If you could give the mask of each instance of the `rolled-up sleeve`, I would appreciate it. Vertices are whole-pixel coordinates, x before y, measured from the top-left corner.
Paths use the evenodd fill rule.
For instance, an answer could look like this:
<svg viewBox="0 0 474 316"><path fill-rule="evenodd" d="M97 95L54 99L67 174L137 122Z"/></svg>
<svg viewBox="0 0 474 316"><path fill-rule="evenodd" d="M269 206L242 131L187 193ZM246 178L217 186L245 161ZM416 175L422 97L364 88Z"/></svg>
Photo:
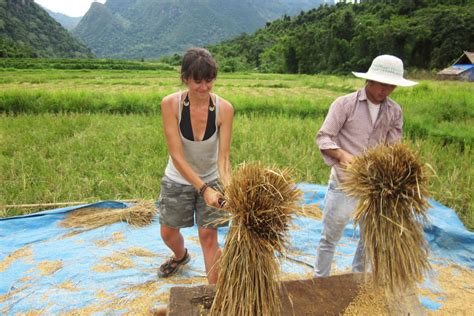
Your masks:
<svg viewBox="0 0 474 316"><path fill-rule="evenodd" d="M387 134L387 142L388 144L392 144L400 142L402 138L403 120L403 114L401 108L397 104L397 110L393 118L393 121L391 122L391 126Z"/></svg>
<svg viewBox="0 0 474 316"><path fill-rule="evenodd" d="M337 137L346 120L347 116L347 109L345 106L344 98L341 97L332 103L329 109L329 111L324 121L322 126L318 132L316 136L316 142L325 163L331 166L338 163L337 159L333 158L326 154L325 154L324 150L331 149L337 149L341 147L337 143Z"/></svg>

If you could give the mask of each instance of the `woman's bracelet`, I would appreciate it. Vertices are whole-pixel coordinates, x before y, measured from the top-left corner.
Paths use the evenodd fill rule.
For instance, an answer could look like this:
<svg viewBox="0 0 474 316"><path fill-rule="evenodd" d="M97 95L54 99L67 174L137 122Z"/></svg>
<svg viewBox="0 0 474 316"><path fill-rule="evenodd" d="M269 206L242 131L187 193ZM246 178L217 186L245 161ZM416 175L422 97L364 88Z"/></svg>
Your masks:
<svg viewBox="0 0 474 316"><path fill-rule="evenodd" d="M203 197L205 192L208 187L209 187L207 183L205 183L200 187L199 191L199 195Z"/></svg>

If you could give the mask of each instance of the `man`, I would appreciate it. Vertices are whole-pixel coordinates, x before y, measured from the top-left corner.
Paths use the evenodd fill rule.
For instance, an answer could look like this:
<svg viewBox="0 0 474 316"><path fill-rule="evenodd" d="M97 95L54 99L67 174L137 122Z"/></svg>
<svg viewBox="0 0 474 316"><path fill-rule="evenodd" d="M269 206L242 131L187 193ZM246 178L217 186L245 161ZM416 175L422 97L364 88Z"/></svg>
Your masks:
<svg viewBox="0 0 474 316"><path fill-rule="evenodd" d="M403 61L392 55L381 55L374 59L367 73L352 72L355 76L366 79L365 87L353 93L338 98L331 106L323 124L316 137L316 141L325 162L332 167L330 177L328 189L326 193L322 235L317 251L317 257L315 269L315 277L322 277L329 276L335 248L341 237L344 228L351 218L356 206L357 200L349 197L337 187L344 181L344 166L351 163L354 157L363 153L367 148L371 148L380 143L392 144L401 141L403 120L401 107L389 97L397 86L412 86L418 84L403 78ZM363 243L362 238L360 238L352 266L353 272L365 272L365 263Z"/></svg>

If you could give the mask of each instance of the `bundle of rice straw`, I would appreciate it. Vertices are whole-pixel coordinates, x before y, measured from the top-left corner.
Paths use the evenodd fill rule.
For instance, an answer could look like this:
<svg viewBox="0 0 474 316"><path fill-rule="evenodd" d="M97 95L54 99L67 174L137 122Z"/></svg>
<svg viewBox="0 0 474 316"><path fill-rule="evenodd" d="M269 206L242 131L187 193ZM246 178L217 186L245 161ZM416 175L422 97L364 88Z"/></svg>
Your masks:
<svg viewBox="0 0 474 316"><path fill-rule="evenodd" d="M216 287L216 293L210 315L278 315L281 308L281 304L277 279L279 272L279 265L275 257L275 251L280 253L285 250L286 237L292 215L298 207L297 201L301 193L290 178L287 170L282 171L274 168L265 168L259 163L241 165L234 175L230 183L225 189L226 208L231 214L231 226L227 236L220 263L220 271Z"/></svg>
<svg viewBox="0 0 474 316"><path fill-rule="evenodd" d="M89 230L119 222L125 222L135 227L143 227L152 223L153 219L157 212L157 209L155 205L152 201L140 201L127 208L98 208L88 207L77 209L67 214L66 218L59 224L63 227L70 228L76 228L80 230Z"/></svg>
<svg viewBox="0 0 474 316"><path fill-rule="evenodd" d="M422 282L424 273L431 268L428 259L428 247L423 234L423 224L427 223L427 210L429 206L426 199L428 195L428 173L425 165L421 164L417 155L407 146L403 144L396 144L391 146L379 145L369 150L363 155L355 158L353 162L346 168L348 179L341 187L349 195L359 199L355 215L355 225L360 224L366 252L366 268L368 262L372 270L372 277L376 286L384 288L387 295L398 294L415 287L417 282Z"/></svg>

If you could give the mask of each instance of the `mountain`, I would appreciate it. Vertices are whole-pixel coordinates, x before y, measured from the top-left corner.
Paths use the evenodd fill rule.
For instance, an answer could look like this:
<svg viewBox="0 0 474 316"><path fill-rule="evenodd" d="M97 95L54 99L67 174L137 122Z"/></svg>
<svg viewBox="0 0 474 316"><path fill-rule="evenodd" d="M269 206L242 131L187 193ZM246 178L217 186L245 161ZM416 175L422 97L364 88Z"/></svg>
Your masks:
<svg viewBox="0 0 474 316"><path fill-rule="evenodd" d="M43 57L78 58L88 58L93 56L90 50L84 45L74 38L42 8L31 0L0 0L0 57Z"/></svg>
<svg viewBox="0 0 474 316"><path fill-rule="evenodd" d="M79 23L82 17L71 17L67 15L65 15L61 13L51 11L45 8L46 12L55 20L61 24L65 29L70 31L71 30Z"/></svg>
<svg viewBox="0 0 474 316"><path fill-rule="evenodd" d="M180 52L191 46L201 46L222 41L242 33L251 33L263 26L269 21L285 14L291 15L310 8L319 6L324 0L107 0L105 4L95 2L74 30L72 34L88 45L98 57L119 58L157 58L164 55Z"/></svg>
<svg viewBox="0 0 474 316"><path fill-rule="evenodd" d="M390 54L400 57L407 69L438 69L448 66L466 51L474 51L474 0L367 0L358 4L340 3L330 6L320 6L292 17L286 16L271 22L251 35L242 35L208 47L223 71L236 71L257 69L263 72L300 73L310 74L321 73L335 73L346 74L352 71L366 71L370 65L373 58L381 54Z"/></svg>

